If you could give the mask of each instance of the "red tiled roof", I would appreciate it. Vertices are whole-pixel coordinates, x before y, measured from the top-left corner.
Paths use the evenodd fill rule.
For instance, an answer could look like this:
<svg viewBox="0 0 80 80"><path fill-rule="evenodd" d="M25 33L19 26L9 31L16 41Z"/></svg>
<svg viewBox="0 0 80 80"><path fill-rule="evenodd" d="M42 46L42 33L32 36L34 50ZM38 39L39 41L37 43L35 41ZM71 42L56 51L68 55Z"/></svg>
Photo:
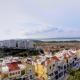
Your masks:
<svg viewBox="0 0 80 80"><path fill-rule="evenodd" d="M51 60L47 60L49 59L46 60L47 64L50 64L51 62Z"/></svg>
<svg viewBox="0 0 80 80"><path fill-rule="evenodd" d="M57 56L53 56L52 59L52 60L59 61L59 58Z"/></svg>
<svg viewBox="0 0 80 80"><path fill-rule="evenodd" d="M47 48L44 48L44 51L49 52L49 48L45 47Z"/></svg>
<svg viewBox="0 0 80 80"><path fill-rule="evenodd" d="M66 52L64 55L64 59L69 59L70 57Z"/></svg>
<svg viewBox="0 0 80 80"><path fill-rule="evenodd" d="M7 66L9 67L9 71L19 70L21 68L19 68L17 63L13 62L14 63L8 63Z"/></svg>

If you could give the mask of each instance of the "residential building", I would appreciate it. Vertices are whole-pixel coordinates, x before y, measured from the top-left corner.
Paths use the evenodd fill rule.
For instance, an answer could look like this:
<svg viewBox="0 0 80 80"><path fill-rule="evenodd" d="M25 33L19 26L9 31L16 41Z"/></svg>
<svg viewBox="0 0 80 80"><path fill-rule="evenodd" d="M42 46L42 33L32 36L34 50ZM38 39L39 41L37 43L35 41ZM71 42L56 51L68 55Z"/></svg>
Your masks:
<svg viewBox="0 0 80 80"><path fill-rule="evenodd" d="M20 49L24 49L33 48L33 41L31 40L2 40L4 41L0 41L0 48L7 48Z"/></svg>
<svg viewBox="0 0 80 80"><path fill-rule="evenodd" d="M13 80L13 79L19 79L20 80L20 79L23 80L23 79L27 79L27 80L35 80L35 72L34 72L34 65L33 65L31 60L28 60L28 59L26 61L23 58L22 59L17 57L15 58L15 57L6 57L6 58L0 60L2 62L0 63L0 80L7 80L7 79ZM9 61L8 60L9 60ZM8 62L7 61L8 61Z"/></svg>
<svg viewBox="0 0 80 80"><path fill-rule="evenodd" d="M35 62L35 70L36 74L38 77L39 78L42 80L64 80L67 75L68 75L67 70L68 72L68 68L79 69L80 68L79 63L80 65L79 59L80 61L80 56L78 59L77 56L76 51L72 50L65 50L61 51L57 53L56 54L51 56L50 51L48 55L48 52L45 51L47 54L40 56L39 55Z"/></svg>

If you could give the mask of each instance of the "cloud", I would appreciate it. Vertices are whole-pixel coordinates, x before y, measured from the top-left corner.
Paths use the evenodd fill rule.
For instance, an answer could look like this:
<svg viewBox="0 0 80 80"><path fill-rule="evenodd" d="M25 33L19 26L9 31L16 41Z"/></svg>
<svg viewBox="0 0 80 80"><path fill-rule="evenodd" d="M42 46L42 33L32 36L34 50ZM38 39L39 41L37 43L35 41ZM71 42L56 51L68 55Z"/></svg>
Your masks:
<svg viewBox="0 0 80 80"><path fill-rule="evenodd" d="M47 27L46 29L38 30L36 30L31 32L27 32L25 33L26 37L28 35L38 34L42 34L54 31L54 32L58 30L58 28L52 27Z"/></svg>
<svg viewBox="0 0 80 80"><path fill-rule="evenodd" d="M80 0L57 0L59 1L53 0L33 0L35 1L27 0L2 0L2 1L0 0L0 39L4 39L19 38L34 38L41 37L39 38L50 37L58 37L62 36L60 37L76 36L80 36L80 9L79 11L80 5Z"/></svg>

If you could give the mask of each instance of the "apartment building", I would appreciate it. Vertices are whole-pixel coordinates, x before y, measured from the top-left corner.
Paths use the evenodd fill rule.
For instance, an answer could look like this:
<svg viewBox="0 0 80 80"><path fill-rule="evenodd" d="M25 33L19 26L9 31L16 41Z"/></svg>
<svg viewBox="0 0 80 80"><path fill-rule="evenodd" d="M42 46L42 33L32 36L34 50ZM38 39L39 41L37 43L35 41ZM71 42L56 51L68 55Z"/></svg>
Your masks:
<svg viewBox="0 0 80 80"><path fill-rule="evenodd" d="M0 41L0 48L8 48L21 49L33 48L33 41L31 40L3 40L5 41Z"/></svg>
<svg viewBox="0 0 80 80"><path fill-rule="evenodd" d="M18 44L18 48L25 49L29 48L33 48L33 41L31 40L20 40L16 43Z"/></svg>
<svg viewBox="0 0 80 80"><path fill-rule="evenodd" d="M39 79L40 78L42 80L64 80L65 78L68 74L67 70L69 69L67 68L72 68L76 69L80 68L79 64L80 66L80 56L78 59L76 52L77 51L71 50L64 50L62 51L61 51L57 53L56 54L51 56L51 53L49 56L48 53L46 57L46 55L38 56L38 57L35 62L35 71Z"/></svg>
<svg viewBox="0 0 80 80"><path fill-rule="evenodd" d="M33 44L33 41L31 40L27 40L27 45L29 45L25 47L28 48L32 48L35 47L31 44Z"/></svg>
<svg viewBox="0 0 80 80"><path fill-rule="evenodd" d="M4 47L3 46L3 41L0 41L0 48Z"/></svg>
<svg viewBox="0 0 80 80"><path fill-rule="evenodd" d="M5 41L0 41L0 47L3 48L16 48L16 41L14 40L3 40Z"/></svg>
<svg viewBox="0 0 80 80"><path fill-rule="evenodd" d="M21 40L16 43L18 44L17 48L21 49L25 49L25 41L24 41Z"/></svg>
<svg viewBox="0 0 80 80"><path fill-rule="evenodd" d="M47 53L43 54L36 56L37 57L33 60L32 58L14 57L10 57L0 58L0 78L1 80L4 79L2 80L12 79L10 80L15 79L19 79L24 80L22 79L31 80L39 80L37 79L42 80L64 80L65 78L68 74L68 68L79 69L80 67L80 50L76 51L76 50L69 49L71 50L64 50L59 52L54 55L52 55L52 54L49 50L45 50L45 52Z"/></svg>
<svg viewBox="0 0 80 80"><path fill-rule="evenodd" d="M35 65L35 69L36 73L40 79L41 77L42 79L43 80L57 80L58 70L57 69L57 65L59 60L56 56L51 58L47 57L43 62L42 58L38 60L37 61Z"/></svg>

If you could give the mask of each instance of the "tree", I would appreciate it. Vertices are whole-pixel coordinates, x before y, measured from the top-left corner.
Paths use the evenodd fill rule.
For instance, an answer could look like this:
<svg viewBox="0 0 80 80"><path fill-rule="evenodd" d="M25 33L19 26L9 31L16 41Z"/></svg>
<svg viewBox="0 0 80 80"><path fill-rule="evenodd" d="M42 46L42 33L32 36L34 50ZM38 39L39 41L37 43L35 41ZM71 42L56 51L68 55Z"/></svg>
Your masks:
<svg viewBox="0 0 80 80"><path fill-rule="evenodd" d="M68 69L69 76L68 80L80 80L80 69L76 70L70 69Z"/></svg>

